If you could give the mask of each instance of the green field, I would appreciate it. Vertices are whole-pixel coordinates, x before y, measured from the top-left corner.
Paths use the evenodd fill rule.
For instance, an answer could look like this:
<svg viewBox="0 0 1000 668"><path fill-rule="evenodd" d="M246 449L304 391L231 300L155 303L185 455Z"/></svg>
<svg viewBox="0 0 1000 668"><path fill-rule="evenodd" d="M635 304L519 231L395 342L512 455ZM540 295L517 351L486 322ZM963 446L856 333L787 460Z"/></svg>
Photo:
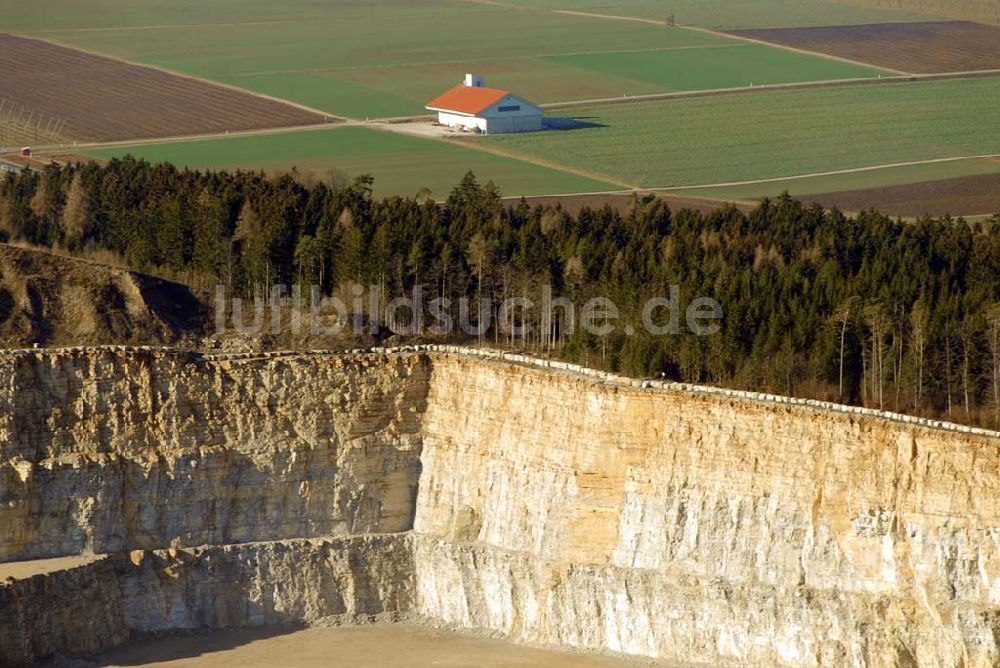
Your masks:
<svg viewBox="0 0 1000 668"><path fill-rule="evenodd" d="M771 197L786 191L796 197L809 195L911 184L968 176L1000 173L1000 158L977 158L973 159L885 168L852 173L784 180L765 183L713 188L705 188L670 191L674 194L731 201L754 200L764 197Z"/></svg>
<svg viewBox="0 0 1000 668"><path fill-rule="evenodd" d="M641 22L612 20L456 0L399 0L378 2L293 0L287 3L237 2L230 0L146 4L128 0L80 0L64 12L65 1L43 0L27 9L20 2L0 9L0 26L73 46L196 75L298 102L335 114L358 118L422 114L425 102L460 81L467 70L484 74L492 86L511 88L538 103L786 82L877 76L878 70L764 46L755 46L729 37Z"/></svg>
<svg viewBox="0 0 1000 668"><path fill-rule="evenodd" d="M728 47L698 48L669 51L650 51L614 54L591 54L549 57L545 60L586 70L599 75L634 79L659 88L654 92L700 90L847 78L866 78L880 75L880 70L851 65L831 60L813 59L790 59L788 52L757 44L737 43Z"/></svg>
<svg viewBox="0 0 1000 668"><path fill-rule="evenodd" d="M443 200L467 171L473 170L482 181L493 180L507 196L587 192L620 189L613 184L468 148L452 143L357 127L343 127L336 129L153 144L85 151L86 157L109 158L130 154L156 163L166 162L198 169L244 168L269 172L288 171L294 167L301 173L311 173L322 177L333 169L353 176L369 173L375 177L375 190L378 195L411 195L426 186L435 198Z"/></svg>
<svg viewBox="0 0 1000 668"><path fill-rule="evenodd" d="M615 179L646 188L723 183L790 176L909 161L1000 153L1000 115L991 112L1000 101L1000 78L972 79L773 91L576 108L571 112L598 127L568 131L552 131L528 135L501 135L482 139L508 151L606 174Z"/></svg>

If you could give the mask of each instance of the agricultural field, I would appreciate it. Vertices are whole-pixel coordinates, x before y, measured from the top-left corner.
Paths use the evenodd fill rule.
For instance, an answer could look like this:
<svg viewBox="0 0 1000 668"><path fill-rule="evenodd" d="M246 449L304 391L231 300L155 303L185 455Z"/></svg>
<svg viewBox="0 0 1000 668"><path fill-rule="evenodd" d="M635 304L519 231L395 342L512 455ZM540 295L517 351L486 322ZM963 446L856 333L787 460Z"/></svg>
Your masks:
<svg viewBox="0 0 1000 668"><path fill-rule="evenodd" d="M841 173L790 179L782 179L728 186L670 190L675 194L729 201L751 201L787 192L796 197L803 197L826 193L890 188L918 183L929 183L958 178L1000 174L1000 156L991 157L941 161L902 166L886 167Z"/></svg>
<svg viewBox="0 0 1000 668"><path fill-rule="evenodd" d="M882 8L858 5L848 5L837 1L813 0L740 0L736 2L720 0L507 0L509 4L540 8L634 17L662 21L672 14L677 24L719 29L876 23L881 22L922 20L927 15L911 11L902 11L897 8Z"/></svg>
<svg viewBox="0 0 1000 668"><path fill-rule="evenodd" d="M481 181L493 180L505 195L512 196L618 190L620 186L582 175L471 149L454 143L416 137L362 127L339 127L328 129L206 140L171 142L84 151L83 156L102 159L131 155L156 163L166 162L198 169L250 169L271 172L295 171L322 177L335 170L352 177L370 172L375 178L376 195L412 195L422 188L430 188L433 197L443 200L468 170L473 171Z"/></svg>
<svg viewBox="0 0 1000 668"><path fill-rule="evenodd" d="M788 28L732 31L735 35L869 63L882 67L913 73L936 73L1000 69L1000 26L960 21L877 24L858 26L833 26L809 28Z"/></svg>
<svg viewBox="0 0 1000 668"><path fill-rule="evenodd" d="M467 70L483 74L491 85L510 88L539 103L788 82L875 77L881 70L766 46L753 46L735 38L678 27L668 29L661 22L624 21L472 1L334 2L321 4L299 0L270 9L256 1L244 8L227 0L214 0L172 12L118 0L92 4L93 14L72 14L58 25L24 16L24 9L0 10L0 20L13 29L72 46L173 70L286 99L330 113L359 119L422 114L425 102L458 82ZM121 16L113 16L115 8L126 8Z"/></svg>
<svg viewBox="0 0 1000 668"><path fill-rule="evenodd" d="M224 87L57 46L43 41L0 33L0 117L7 118L4 109L16 109L21 123L21 137L15 135L16 128L0 122L0 140L10 139L0 145L11 145L25 141L92 141L220 132L324 123L328 118L290 105ZM24 128L25 119L46 119L33 138Z"/></svg>
<svg viewBox="0 0 1000 668"><path fill-rule="evenodd" d="M803 196L802 200L816 202L826 207L837 207L844 211L857 211L873 207L883 212L909 217L957 215L974 216L1000 214L1000 174L986 174L879 188L869 188Z"/></svg>
<svg viewBox="0 0 1000 668"><path fill-rule="evenodd" d="M1000 154L1000 115L983 112L994 107L1000 96L1000 77L771 91L578 108L572 111L596 126L574 131L552 131L528 135L491 136L484 140L514 154L580 167L638 187L651 188L729 183L941 158Z"/></svg>
<svg viewBox="0 0 1000 668"><path fill-rule="evenodd" d="M584 128L535 134L442 141L355 127L319 134L311 132L95 149L90 154L101 157L130 153L189 166L375 173L379 193L413 193L425 185L444 193L469 169L500 183L507 195L534 195L714 185L690 195L744 200L781 191L773 179L912 161L1000 153L997 115L986 113L1000 98L1000 78L892 84L873 81L903 71L935 72L1000 66L1000 27L940 20L928 7L951 0L902 0L899 8L873 7L882 0L324 0L213 0L140 3L133 0L42 0L0 5L0 26L48 41L12 42L0 57L0 97L10 96L19 108L51 120L34 130L59 128L43 141L0 113L0 145L170 137L319 123L337 116L360 121L422 115L425 102L473 71L538 103L578 103L548 116L573 116ZM788 183L794 193L854 191L978 175L970 161L823 176L811 192L800 178ZM754 91L759 86L852 80L878 85ZM693 92L704 96L649 102L628 100L634 96ZM163 70L131 66L117 58L149 65ZM739 90L729 95L711 95L722 88ZM263 93L273 101L235 89Z"/></svg>
<svg viewBox="0 0 1000 668"><path fill-rule="evenodd" d="M846 4L874 8L897 9L904 8L908 11L957 19L965 19L996 24L1000 23L1000 5L994 0L838 0Z"/></svg>
<svg viewBox="0 0 1000 668"><path fill-rule="evenodd" d="M933 20L937 18L966 19L1000 24L1000 6L993 0L740 0L736 3L719 0L506 0L511 4L642 18L661 20L672 13L677 23L720 29L878 23L900 21Z"/></svg>

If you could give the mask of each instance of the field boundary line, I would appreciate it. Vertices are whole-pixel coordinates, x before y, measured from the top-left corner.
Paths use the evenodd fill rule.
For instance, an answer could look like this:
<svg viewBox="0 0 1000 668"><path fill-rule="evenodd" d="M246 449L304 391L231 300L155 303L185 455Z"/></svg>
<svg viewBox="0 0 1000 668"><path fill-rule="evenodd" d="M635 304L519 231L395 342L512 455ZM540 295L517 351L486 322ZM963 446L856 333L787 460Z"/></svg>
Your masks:
<svg viewBox="0 0 1000 668"><path fill-rule="evenodd" d="M576 10L554 9L550 9L551 13L589 18L637 22L654 25L661 27L667 27L665 22L653 19L620 15L601 14Z"/></svg>
<svg viewBox="0 0 1000 668"><path fill-rule="evenodd" d="M866 78L794 82L774 84L763 84L751 87L740 87L656 93L544 103L537 105L547 110L571 109L577 107L583 107L638 103L663 100L717 96L787 90L806 90L815 88L860 86L864 85L917 83L926 81L980 78L989 78L1000 75L1000 69L959 72L920 74L905 76L887 76L879 78ZM429 113L420 115L370 118L367 122L395 124L431 120L435 117Z"/></svg>
<svg viewBox="0 0 1000 668"><path fill-rule="evenodd" d="M740 87L656 93L544 103L537 105L547 110L571 109L577 107L583 107L638 103L663 100L717 96L786 90L806 90L816 88L861 86L865 85L917 83L926 81L983 78L989 78L1000 75L1000 69L959 72L920 74L905 76L887 76L879 78L865 78L809 81L758 85L751 87ZM370 118L368 122L393 123L401 123L425 121L435 117L431 114L420 115Z"/></svg>
<svg viewBox="0 0 1000 668"><path fill-rule="evenodd" d="M559 109L576 107L639 102L691 97L705 97L757 92L834 87L847 87L861 85L916 83L926 81L974 78L987 78L1000 75L1000 69L941 73L885 76L880 78L872 77L845 79L808 81L725 88L644 94L628 96L546 103L538 105L546 109Z"/></svg>
<svg viewBox="0 0 1000 668"><path fill-rule="evenodd" d="M598 172L582 169L543 159L525 155L482 142L444 137L420 136L423 138L444 143L455 146L459 146L547 168L614 185L622 186L624 190L638 190L637 186ZM411 133L395 129L392 124L373 122L367 123L360 122L349 124L409 136L416 136Z"/></svg>
<svg viewBox="0 0 1000 668"><path fill-rule="evenodd" d="M913 73L891 68L878 66L865 62L831 55L728 33L698 26L683 24L674 27L730 39L735 39L754 44L762 45L804 55L808 55L834 61L890 72L901 75L909 75ZM462 0L467 3L486 4L515 9L546 12L564 15L598 19L636 22L667 28L667 24L663 21L632 16L604 14L572 10L549 8L543 8L537 9L504 3L493 0Z"/></svg>
<svg viewBox="0 0 1000 668"><path fill-rule="evenodd" d="M770 178L750 180L679 186L655 187L646 189L655 192L674 192L688 190L731 187L754 185L821 177L868 172L894 168L930 164L938 164L979 159L1000 158L1000 154L980 154L982 155L958 156L873 165L869 166Z"/></svg>
<svg viewBox="0 0 1000 668"><path fill-rule="evenodd" d="M20 38L48 43L58 47L102 58L136 67L158 71L172 76L227 89L313 113L326 118L330 122L346 121L348 117L337 115L324 110L226 83L156 65L141 63L117 56L92 49L74 46L54 39L21 33L12 32L8 33Z"/></svg>
<svg viewBox="0 0 1000 668"><path fill-rule="evenodd" d="M636 22L663 27L667 27L664 21L639 17L622 15L612 15L545 7L539 8L502 2L495 0L461 0L467 3L493 6L522 11L558 14L588 18L622 21Z"/></svg>
<svg viewBox="0 0 1000 668"><path fill-rule="evenodd" d="M829 60L893 73L904 76L910 76L914 73L853 59L823 53L749 37L695 26L685 26L686 29L713 35L738 39L749 43L767 46L803 55L809 55Z"/></svg>
<svg viewBox="0 0 1000 668"><path fill-rule="evenodd" d="M554 110L578 107L601 105L636 103L640 102L686 98L718 96L745 93L844 86L894 82L899 83L908 79L900 77L887 77L882 79L872 78L848 79L795 82L686 91L679 91L633 95L618 97L597 98L539 104L541 108Z"/></svg>

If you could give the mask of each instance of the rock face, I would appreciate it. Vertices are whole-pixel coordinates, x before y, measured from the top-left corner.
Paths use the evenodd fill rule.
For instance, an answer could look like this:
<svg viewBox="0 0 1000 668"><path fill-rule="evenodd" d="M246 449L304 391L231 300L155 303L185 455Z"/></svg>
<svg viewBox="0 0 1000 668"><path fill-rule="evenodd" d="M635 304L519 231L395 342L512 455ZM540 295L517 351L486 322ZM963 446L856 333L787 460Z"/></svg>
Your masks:
<svg viewBox="0 0 1000 668"><path fill-rule="evenodd" d="M0 666L30 666L34 659L58 652L91 653L109 649L127 640L132 633L150 633L188 629L306 624L328 619L365 617L411 610L413 606L413 566L408 534L286 541L151 551L139 550L106 558L81 567L14 581L0 587Z"/></svg>
<svg viewBox="0 0 1000 668"><path fill-rule="evenodd" d="M335 357L196 363L185 354L87 352L0 357L0 453L0 561L34 559L86 552L104 553L168 547L178 539L182 545L224 544L306 537L405 531L411 527L420 466L420 418L428 388L429 360L415 355L345 361Z"/></svg>
<svg viewBox="0 0 1000 668"><path fill-rule="evenodd" d="M452 358L435 363L424 426L423 466L414 530L440 540L417 542L418 605L425 614L457 624L498 629L522 640L666 658L711 661L727 657L752 664L831 665L991 665L1000 660L1000 448L994 439L766 403L686 393L665 393L604 387L534 369Z"/></svg>
<svg viewBox="0 0 1000 668"><path fill-rule="evenodd" d="M0 359L0 485L0 561L71 555L87 550L115 555L86 567L0 586L0 658L16 664L57 650L85 652L119 643L132 631L315 622L328 616L409 613L447 625L500 632L517 641L676 660L774 665L983 666L1000 664L1000 439L984 433L919 424L909 419L736 393L642 387L641 383L439 350L201 359L162 351L100 351L10 354ZM97 587L94 618L109 620L103 634L51 617L65 591Z"/></svg>
<svg viewBox="0 0 1000 668"><path fill-rule="evenodd" d="M112 647L128 639L129 633L124 621L122 594L117 586L113 559L106 558L86 565L0 584L0 665L7 666L31 665L33 659L62 651L95 652Z"/></svg>

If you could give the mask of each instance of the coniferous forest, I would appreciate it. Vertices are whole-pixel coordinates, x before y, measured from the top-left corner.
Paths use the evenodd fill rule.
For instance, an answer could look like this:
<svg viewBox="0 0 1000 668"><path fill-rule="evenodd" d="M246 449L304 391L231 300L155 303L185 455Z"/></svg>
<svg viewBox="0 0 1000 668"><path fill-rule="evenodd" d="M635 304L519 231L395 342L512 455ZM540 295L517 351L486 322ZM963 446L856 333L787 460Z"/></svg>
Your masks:
<svg viewBox="0 0 1000 668"><path fill-rule="evenodd" d="M870 211L852 218L784 197L764 201L748 215L730 206L706 215L688 210L672 211L661 199L637 197L627 210L584 209L574 217L555 207L505 206L497 189L468 174L443 203L426 197L373 199L371 179L190 171L123 158L103 165L48 166L44 171L5 176L0 183L0 239L76 251L108 251L121 257L134 269L173 276L201 289L224 284L234 295L253 296L273 284L318 285L324 294L334 294L351 284L376 285L386 295L406 295L415 284L430 286L434 296L502 299L516 295L539 300L543 286L578 303L599 295L617 304L621 323L635 325L631 336L621 326L605 336L569 329L563 321L537 322L528 335L517 337L495 323L481 341L636 374L841 401L997 427L1000 421L1000 218L974 223L951 219L900 222ZM675 284L685 300L705 296L717 300L725 311L721 332L710 336L649 334L639 325L642 305L650 297L666 295ZM523 310L514 317L529 320L538 316Z"/></svg>

